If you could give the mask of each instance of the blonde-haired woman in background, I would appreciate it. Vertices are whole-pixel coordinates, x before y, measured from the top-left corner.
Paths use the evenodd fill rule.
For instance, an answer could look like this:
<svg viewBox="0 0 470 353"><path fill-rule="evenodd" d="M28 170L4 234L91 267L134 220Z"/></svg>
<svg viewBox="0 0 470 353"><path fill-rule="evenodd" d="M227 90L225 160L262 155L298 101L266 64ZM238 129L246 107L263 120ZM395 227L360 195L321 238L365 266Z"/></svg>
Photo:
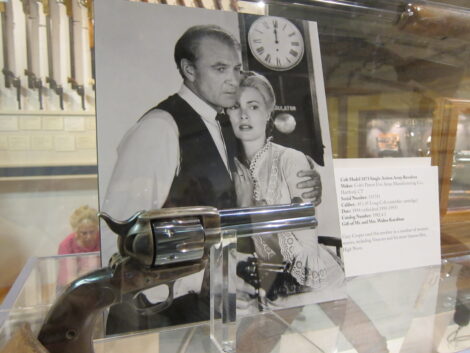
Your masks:
<svg viewBox="0 0 470 353"><path fill-rule="evenodd" d="M62 240L59 246L58 253L60 255L95 252L100 251L100 244L99 221L97 214L97 210L91 207L85 205L76 209L71 215L69 220L72 231L67 237ZM58 283L59 287L63 286L84 274L100 267L100 261L99 254L89 255L65 257L59 260L59 270Z"/></svg>
<svg viewBox="0 0 470 353"><path fill-rule="evenodd" d="M99 220L97 214L97 210L86 205L78 208L73 212L69 219L73 232L70 234L60 243L58 253L61 254L70 254L100 251Z"/></svg>

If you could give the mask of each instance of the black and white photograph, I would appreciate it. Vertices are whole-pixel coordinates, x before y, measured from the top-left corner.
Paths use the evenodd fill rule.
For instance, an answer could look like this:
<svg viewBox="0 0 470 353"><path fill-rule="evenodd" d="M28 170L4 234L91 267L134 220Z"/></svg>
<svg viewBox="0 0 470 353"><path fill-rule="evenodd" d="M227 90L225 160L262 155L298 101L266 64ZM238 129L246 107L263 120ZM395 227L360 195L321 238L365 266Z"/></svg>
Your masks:
<svg viewBox="0 0 470 353"><path fill-rule="evenodd" d="M239 240L237 307L241 314L269 308L284 308L337 299L344 295L344 270L340 249L341 245L331 146L317 27L316 23L271 16L264 16L119 0L102 0L95 3L97 127L100 210L119 220L126 220L138 211L187 206L211 206L220 209L309 202L314 204L318 225L316 229L255 236ZM154 316L142 318L128 306L120 305L112 308L108 318L108 333L209 320L209 300L206 269L173 283L173 305ZM116 235L102 223L101 232L102 261L105 266L117 249ZM147 294L145 300L154 303L165 300L169 292L158 289Z"/></svg>

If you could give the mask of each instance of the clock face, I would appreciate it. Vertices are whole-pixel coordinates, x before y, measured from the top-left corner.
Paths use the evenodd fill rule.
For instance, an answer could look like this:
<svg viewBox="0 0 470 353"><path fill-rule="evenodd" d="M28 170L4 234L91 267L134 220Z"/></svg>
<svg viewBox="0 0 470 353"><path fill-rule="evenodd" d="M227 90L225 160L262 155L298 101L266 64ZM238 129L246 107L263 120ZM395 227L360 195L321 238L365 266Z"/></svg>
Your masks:
<svg viewBox="0 0 470 353"><path fill-rule="evenodd" d="M250 49L253 55L261 64L270 69L278 71L283 71L288 70L296 66L302 59L304 52L304 41L302 35L296 26L286 18L266 16L256 19L250 27L248 34L248 41Z"/></svg>

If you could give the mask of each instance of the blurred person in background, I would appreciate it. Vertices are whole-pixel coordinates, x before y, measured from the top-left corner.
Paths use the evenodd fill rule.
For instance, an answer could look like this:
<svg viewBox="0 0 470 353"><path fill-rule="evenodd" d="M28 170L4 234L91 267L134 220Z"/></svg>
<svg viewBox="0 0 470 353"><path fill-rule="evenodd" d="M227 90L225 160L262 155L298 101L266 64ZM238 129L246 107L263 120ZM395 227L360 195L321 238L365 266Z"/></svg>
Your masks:
<svg viewBox="0 0 470 353"><path fill-rule="evenodd" d="M96 209L86 205L78 208L71 214L69 221L73 232L61 241L58 251L59 255L96 252L100 251L100 238L98 213ZM100 258L99 254L91 255L63 257L59 261L58 289L59 289L82 275L100 267Z"/></svg>
<svg viewBox="0 0 470 353"><path fill-rule="evenodd" d="M91 252L100 251L99 222L96 209L90 207L85 205L78 208L74 211L70 217L70 222L73 232L66 237L59 245L58 255Z"/></svg>

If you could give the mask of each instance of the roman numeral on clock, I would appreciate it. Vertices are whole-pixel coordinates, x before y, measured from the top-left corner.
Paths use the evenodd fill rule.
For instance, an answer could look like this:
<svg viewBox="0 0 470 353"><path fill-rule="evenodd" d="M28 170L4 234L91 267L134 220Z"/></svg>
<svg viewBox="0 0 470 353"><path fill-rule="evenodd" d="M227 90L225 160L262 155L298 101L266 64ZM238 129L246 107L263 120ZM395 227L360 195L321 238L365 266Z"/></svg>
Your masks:
<svg viewBox="0 0 470 353"><path fill-rule="evenodd" d="M271 55L269 54L267 54L264 60L266 61L264 62L270 63L271 61Z"/></svg>
<svg viewBox="0 0 470 353"><path fill-rule="evenodd" d="M298 55L298 52L292 49L289 51L289 55L290 54L295 57L299 56Z"/></svg>
<svg viewBox="0 0 470 353"><path fill-rule="evenodd" d="M264 47L258 47L256 50L256 52L260 55L262 55L264 52Z"/></svg>

